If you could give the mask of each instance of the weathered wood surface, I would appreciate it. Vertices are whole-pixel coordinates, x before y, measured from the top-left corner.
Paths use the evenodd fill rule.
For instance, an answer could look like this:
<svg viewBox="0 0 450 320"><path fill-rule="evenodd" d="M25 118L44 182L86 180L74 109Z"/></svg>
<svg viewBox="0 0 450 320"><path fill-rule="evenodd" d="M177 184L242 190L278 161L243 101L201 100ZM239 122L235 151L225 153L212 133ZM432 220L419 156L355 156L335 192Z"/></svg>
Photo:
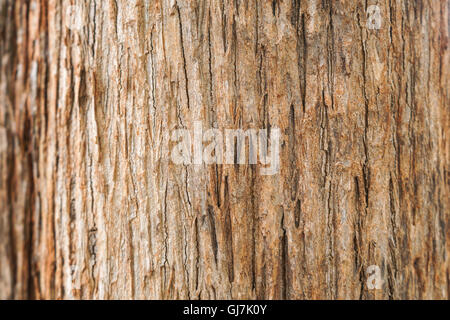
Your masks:
<svg viewBox="0 0 450 320"><path fill-rule="evenodd" d="M449 298L449 86L449 2L445 0L247 1L118 0L112 1L0 0L0 298L202 299L209 298L327 299ZM257 165L176 165L164 158L164 144L174 127L192 128L194 121L201 121L205 128L259 128L276 127L281 128L280 173L272 176L260 176ZM379 5L383 25L377 30L366 26L368 5ZM383 284L380 290L368 290L368 266L380 266ZM79 25L70 22L70 3L80 8Z"/></svg>

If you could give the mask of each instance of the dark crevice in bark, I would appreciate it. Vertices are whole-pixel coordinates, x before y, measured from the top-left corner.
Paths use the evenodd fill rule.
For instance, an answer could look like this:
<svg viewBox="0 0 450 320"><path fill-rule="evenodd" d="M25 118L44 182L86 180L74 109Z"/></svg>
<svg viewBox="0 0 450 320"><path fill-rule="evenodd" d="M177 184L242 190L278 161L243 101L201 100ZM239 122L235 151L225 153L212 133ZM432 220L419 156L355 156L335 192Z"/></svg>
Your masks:
<svg viewBox="0 0 450 320"><path fill-rule="evenodd" d="M181 51L182 55L183 65L183 69L185 81L185 93L187 101L187 109L191 109L190 99L189 92L189 82L187 70L187 66L185 49L183 33L183 28L180 10L178 3L175 4L175 5L178 17L179 24L180 40Z"/></svg>

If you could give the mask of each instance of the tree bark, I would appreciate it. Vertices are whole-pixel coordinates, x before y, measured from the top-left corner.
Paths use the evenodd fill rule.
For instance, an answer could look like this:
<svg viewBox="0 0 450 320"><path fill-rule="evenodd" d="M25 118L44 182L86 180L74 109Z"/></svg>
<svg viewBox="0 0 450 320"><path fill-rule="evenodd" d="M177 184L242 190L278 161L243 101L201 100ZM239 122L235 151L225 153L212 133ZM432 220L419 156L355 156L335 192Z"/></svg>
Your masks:
<svg viewBox="0 0 450 320"><path fill-rule="evenodd" d="M112 1L0 0L0 299L449 299L449 177L449 0L372 0L362 1L302 0L249 1L121 0ZM175 165L167 155L167 142L175 128L192 129L197 120L206 128L228 129L281 128L280 173L261 176L260 165ZM381 28L370 28L367 11L372 4L380 8ZM370 266L379 266L382 284L377 290L368 285Z"/></svg>

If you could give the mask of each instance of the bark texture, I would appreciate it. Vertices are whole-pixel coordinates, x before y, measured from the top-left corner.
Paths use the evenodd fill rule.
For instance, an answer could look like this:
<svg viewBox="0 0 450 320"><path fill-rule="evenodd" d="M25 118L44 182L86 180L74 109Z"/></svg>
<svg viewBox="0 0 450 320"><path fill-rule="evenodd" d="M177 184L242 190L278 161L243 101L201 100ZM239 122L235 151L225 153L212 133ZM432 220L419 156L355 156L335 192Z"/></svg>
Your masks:
<svg viewBox="0 0 450 320"><path fill-rule="evenodd" d="M0 0L0 298L143 299L321 299L418 299L449 299L449 180L450 176L449 133L449 0L291 0L224 0L198 1L176 0ZM262 177L257 165L176 165L164 157L164 145L174 128L192 128L194 121L201 121L204 128L281 128L280 174ZM384 283L379 290L368 290L368 266L379 265ZM366 27L368 6L379 5L382 22L380 30ZM70 24L69 5L77 5L82 28Z"/></svg>

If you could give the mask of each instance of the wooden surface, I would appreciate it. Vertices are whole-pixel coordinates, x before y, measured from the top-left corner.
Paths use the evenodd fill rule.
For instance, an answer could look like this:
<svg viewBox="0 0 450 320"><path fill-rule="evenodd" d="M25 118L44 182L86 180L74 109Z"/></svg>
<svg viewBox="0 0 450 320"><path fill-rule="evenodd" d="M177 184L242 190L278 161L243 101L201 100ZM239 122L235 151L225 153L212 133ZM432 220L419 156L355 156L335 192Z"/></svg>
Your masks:
<svg viewBox="0 0 450 320"><path fill-rule="evenodd" d="M256 299L449 299L449 167L449 0L354 0L200 1L101 0L71 1L40 0L0 0L0 299L81 299ZM281 128L280 173L269 176L259 175L259 165L175 165L164 154L173 128L191 128L196 120L206 128ZM379 30L367 27L368 5L378 5L382 22ZM383 283L379 290L368 289L369 266L379 266ZM68 7L78 2L75 13Z"/></svg>

